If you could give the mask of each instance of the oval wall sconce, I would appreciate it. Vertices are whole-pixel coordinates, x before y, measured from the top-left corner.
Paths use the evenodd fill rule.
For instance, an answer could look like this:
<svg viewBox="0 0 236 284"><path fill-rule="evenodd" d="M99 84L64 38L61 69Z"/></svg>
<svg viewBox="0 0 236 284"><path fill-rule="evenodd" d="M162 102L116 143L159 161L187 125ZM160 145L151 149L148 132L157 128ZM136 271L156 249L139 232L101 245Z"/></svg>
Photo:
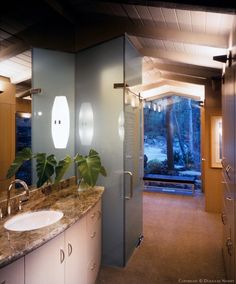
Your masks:
<svg viewBox="0 0 236 284"><path fill-rule="evenodd" d="M70 130L70 117L69 108L66 96L56 96L53 103L51 119L51 130L53 142L56 149L65 149L67 146Z"/></svg>
<svg viewBox="0 0 236 284"><path fill-rule="evenodd" d="M118 134L121 141L124 141L125 129L125 122L124 113L125 112L121 111L118 118Z"/></svg>
<svg viewBox="0 0 236 284"><path fill-rule="evenodd" d="M91 145L94 133L94 121L93 110L91 104L86 102L81 104L79 115L79 134L80 140L82 145L87 145L87 146Z"/></svg>

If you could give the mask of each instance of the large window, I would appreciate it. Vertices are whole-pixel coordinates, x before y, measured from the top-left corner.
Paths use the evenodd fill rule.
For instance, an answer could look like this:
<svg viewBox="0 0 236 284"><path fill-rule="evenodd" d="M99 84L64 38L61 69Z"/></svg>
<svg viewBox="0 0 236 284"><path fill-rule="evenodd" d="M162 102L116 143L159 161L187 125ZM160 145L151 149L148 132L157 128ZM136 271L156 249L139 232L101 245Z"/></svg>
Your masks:
<svg viewBox="0 0 236 284"><path fill-rule="evenodd" d="M200 122L200 108L198 102L187 98L176 96L170 96L161 99L146 103L144 110L144 166L146 174L150 173L155 174L183 176L200 176Z"/></svg>

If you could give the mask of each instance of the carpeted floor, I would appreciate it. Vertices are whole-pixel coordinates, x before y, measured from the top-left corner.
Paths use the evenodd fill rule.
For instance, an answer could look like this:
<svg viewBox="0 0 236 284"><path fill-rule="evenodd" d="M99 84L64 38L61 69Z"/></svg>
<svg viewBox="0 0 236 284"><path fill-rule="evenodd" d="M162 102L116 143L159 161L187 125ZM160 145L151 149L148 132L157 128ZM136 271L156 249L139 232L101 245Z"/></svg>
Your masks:
<svg viewBox="0 0 236 284"><path fill-rule="evenodd" d="M97 284L153 284L157 283L161 284L184 283L223 283L221 280L225 278L221 248L221 244L222 228L219 214L207 213L204 210L204 198L200 194L194 197L190 196L170 195L159 193L152 193L145 192L143 201L144 217L144 240L141 246L135 251L126 268L122 268L102 267L97 280ZM219 280L214 282L209 280Z"/></svg>

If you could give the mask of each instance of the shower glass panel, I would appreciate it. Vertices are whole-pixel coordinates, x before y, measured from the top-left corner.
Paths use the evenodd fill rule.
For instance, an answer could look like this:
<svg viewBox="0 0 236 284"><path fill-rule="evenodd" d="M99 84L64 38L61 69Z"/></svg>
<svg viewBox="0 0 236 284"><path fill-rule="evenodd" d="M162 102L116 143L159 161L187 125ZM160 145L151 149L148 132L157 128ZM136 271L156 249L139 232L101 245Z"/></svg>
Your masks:
<svg viewBox="0 0 236 284"><path fill-rule="evenodd" d="M142 112L142 107L138 96L126 90L124 110L125 114L125 130L124 153L125 181L125 260L125 265L142 237L142 210L143 168L143 148ZM125 83L130 87L141 84L142 82L142 59L137 50L132 45L127 37L125 37L125 54L124 52L125 60L124 62L125 66Z"/></svg>
<svg viewBox="0 0 236 284"><path fill-rule="evenodd" d="M103 225L102 260L103 264L122 266L124 262L124 205L123 179L124 165L123 154L124 124L123 93L123 88L119 89L114 89L114 83L124 83L123 54L123 45L124 39L121 37L108 42L101 44L78 53L76 63L76 151L85 154L92 148L99 152L102 158L102 162L106 169L108 176L105 178L101 177L96 184L101 184L106 188L103 197Z"/></svg>

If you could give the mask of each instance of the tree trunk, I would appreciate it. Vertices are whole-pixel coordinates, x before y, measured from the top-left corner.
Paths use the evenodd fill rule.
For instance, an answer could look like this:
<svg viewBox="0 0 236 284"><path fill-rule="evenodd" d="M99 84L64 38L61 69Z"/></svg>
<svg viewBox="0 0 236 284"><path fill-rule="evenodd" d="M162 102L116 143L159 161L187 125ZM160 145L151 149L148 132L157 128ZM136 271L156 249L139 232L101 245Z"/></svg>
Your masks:
<svg viewBox="0 0 236 284"><path fill-rule="evenodd" d="M191 99L188 99L188 103L189 117L189 150L193 155L193 138L194 140L193 133L193 123L192 112Z"/></svg>
<svg viewBox="0 0 236 284"><path fill-rule="evenodd" d="M173 145L173 133L172 114L172 110L173 102L172 98L168 98L167 100L166 115L166 120L167 138L167 160L168 170L170 171L174 170L174 164Z"/></svg>
<svg viewBox="0 0 236 284"><path fill-rule="evenodd" d="M188 126L189 124L188 131L188 160L187 162L189 165L190 167L190 165L192 162L193 161L189 161L189 157L190 159L192 157L194 161L194 157L193 142L194 139L193 134L193 121L192 112L191 99L188 99L188 111L189 115Z"/></svg>
<svg viewBox="0 0 236 284"><path fill-rule="evenodd" d="M173 114L176 127L176 131L178 138L180 147L182 154L184 162L185 160L185 155L184 144L181 138L181 135L179 126L176 115L175 113Z"/></svg>

